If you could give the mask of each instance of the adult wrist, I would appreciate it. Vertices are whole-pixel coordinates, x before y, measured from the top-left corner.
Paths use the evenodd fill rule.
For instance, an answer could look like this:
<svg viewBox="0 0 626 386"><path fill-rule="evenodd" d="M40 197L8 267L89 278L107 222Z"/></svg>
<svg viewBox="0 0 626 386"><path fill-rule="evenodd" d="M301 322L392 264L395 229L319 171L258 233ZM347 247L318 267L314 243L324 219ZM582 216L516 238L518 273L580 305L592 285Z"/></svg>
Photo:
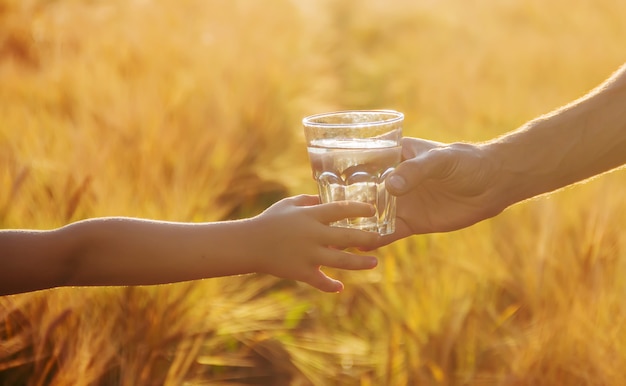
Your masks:
<svg viewBox="0 0 626 386"><path fill-rule="evenodd" d="M517 203L533 196L532 188L528 183L531 172L523 161L515 154L520 150L515 148L515 145L498 140L494 140L480 145L478 145L484 157L494 169L488 196L489 205L493 207L495 211L501 211Z"/></svg>

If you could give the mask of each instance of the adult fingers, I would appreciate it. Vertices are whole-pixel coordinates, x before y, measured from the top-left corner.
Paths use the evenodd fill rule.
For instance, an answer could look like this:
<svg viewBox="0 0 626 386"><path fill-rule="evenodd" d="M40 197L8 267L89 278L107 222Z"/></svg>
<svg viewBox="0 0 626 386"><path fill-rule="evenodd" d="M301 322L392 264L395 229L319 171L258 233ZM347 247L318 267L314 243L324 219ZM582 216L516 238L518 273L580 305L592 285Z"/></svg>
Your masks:
<svg viewBox="0 0 626 386"><path fill-rule="evenodd" d="M432 149L445 146L445 144L438 142L424 139L409 137L404 137L401 142L402 146L402 159L405 160L411 159L418 155L426 152Z"/></svg>

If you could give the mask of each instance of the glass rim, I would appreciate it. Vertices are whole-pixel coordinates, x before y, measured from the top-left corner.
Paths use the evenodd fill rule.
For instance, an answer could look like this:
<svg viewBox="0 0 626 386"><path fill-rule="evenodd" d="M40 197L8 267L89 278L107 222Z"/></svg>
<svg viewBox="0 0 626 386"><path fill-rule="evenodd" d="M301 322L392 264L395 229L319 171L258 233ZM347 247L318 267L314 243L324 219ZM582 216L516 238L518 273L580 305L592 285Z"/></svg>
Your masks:
<svg viewBox="0 0 626 386"><path fill-rule="evenodd" d="M404 114L398 111L390 109L371 109L367 110L344 110L321 113L310 115L302 119L302 122L305 127L344 127L367 127L383 125L387 125L399 122L404 119ZM393 116L388 119L382 119L369 122L335 123L316 122L315 119L340 115L346 115L351 113L362 114L389 114Z"/></svg>

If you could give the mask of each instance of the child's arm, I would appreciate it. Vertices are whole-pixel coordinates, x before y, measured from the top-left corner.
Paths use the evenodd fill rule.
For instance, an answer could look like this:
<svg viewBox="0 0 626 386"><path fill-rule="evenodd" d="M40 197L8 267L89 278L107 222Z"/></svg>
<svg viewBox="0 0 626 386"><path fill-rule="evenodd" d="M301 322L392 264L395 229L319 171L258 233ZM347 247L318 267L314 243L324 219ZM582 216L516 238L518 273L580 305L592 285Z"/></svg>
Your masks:
<svg viewBox="0 0 626 386"><path fill-rule="evenodd" d="M323 266L356 270L376 267L376 258L348 253L337 248L372 246L380 237L374 233L327 226L331 222L345 218L372 216L373 208L366 204L350 202L317 205L319 200L313 196L298 196L280 201L258 216L243 220L208 223L178 223L125 218L100 218L81 221L51 231L0 231L0 295L12 294L62 286L129 285L144 285L176 282L222 276L260 272L305 282L324 291L333 292L344 288L341 283L326 276L319 268Z"/></svg>

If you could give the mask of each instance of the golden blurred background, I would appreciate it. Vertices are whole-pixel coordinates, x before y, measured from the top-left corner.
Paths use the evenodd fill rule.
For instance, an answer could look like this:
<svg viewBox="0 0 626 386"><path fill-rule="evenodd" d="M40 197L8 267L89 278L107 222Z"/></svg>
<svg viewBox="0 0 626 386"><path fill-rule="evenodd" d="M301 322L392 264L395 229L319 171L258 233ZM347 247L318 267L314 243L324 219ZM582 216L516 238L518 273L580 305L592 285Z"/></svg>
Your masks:
<svg viewBox="0 0 626 386"><path fill-rule="evenodd" d="M611 0L479 0L470 2L461 0L229 0L0 0L0 227L48 229L93 216L130 216L180 221L211 221L252 216L284 196L315 192L299 122L304 115L337 109L390 108L405 112L405 134L441 141L481 141L497 136L578 97L608 77L626 58L626 2ZM412 237L376 251L382 262L369 272L329 272L347 284L344 293L329 295L303 285L257 274L154 287L116 288L66 288L0 298L0 385L622 385L626 375L626 213L624 172L615 172L577 186L514 206L496 218L457 232Z"/></svg>

